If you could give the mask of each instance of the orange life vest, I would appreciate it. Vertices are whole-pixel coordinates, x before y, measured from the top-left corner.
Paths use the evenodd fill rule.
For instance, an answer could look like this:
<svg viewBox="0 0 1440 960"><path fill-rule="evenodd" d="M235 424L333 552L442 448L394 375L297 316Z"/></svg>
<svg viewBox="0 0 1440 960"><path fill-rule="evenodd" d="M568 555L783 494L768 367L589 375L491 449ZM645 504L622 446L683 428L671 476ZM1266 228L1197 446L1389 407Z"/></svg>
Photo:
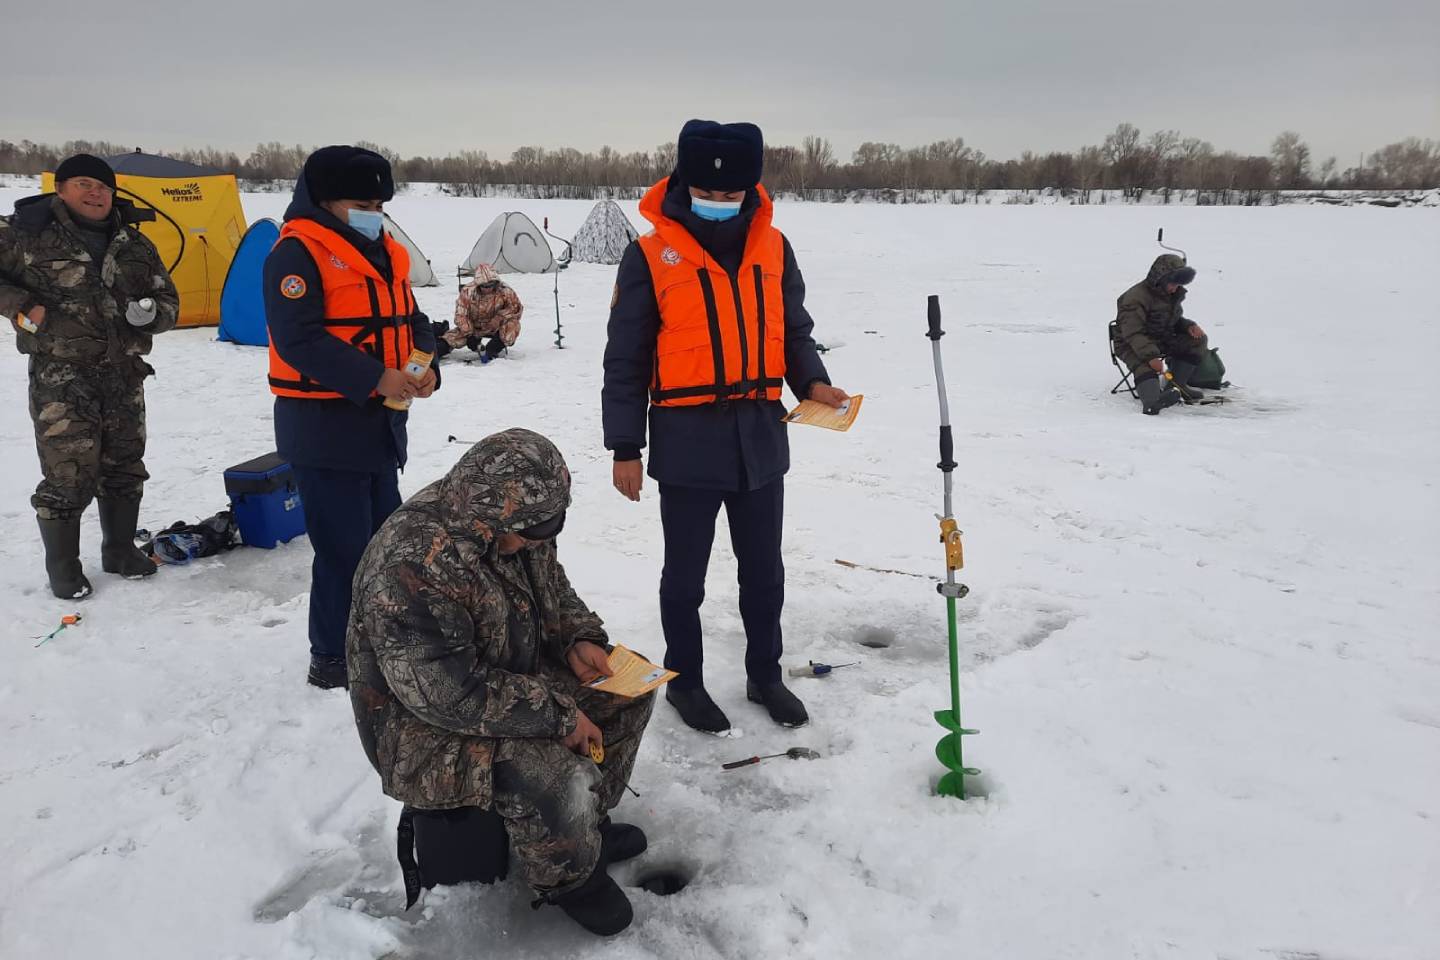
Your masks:
<svg viewBox="0 0 1440 960"><path fill-rule="evenodd" d="M409 318L418 311L408 279L410 263L408 252L387 233L381 233L390 262L393 281L386 281L372 263L336 232L308 219L286 221L279 238L295 237L304 244L320 274L324 296L324 325L328 333L375 357L387 367L401 370L415 345ZM272 336L269 349L269 382L272 392L280 396L310 399L340 399L343 395L314 381L288 363L277 351ZM282 277L282 295L293 295L283 287L288 283L297 298L305 293L302 277Z"/></svg>
<svg viewBox="0 0 1440 960"><path fill-rule="evenodd" d="M751 222L740 267L733 279L680 224L661 212L669 179L654 185L642 200L639 212L654 224L654 230L638 240L647 259L661 318L650 395L656 406L690 406L735 399L780 400L785 368L785 328L781 280L784 264L784 242L781 233L772 226L773 204L763 187L757 187L760 203Z"/></svg>

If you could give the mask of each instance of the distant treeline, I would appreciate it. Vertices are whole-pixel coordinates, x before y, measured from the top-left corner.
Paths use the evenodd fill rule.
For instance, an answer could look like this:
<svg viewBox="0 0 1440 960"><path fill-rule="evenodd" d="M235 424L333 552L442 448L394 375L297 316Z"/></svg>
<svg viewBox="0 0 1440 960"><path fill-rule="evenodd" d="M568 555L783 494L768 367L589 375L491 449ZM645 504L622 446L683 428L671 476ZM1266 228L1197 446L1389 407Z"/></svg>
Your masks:
<svg viewBox="0 0 1440 960"><path fill-rule="evenodd" d="M1201 203L1255 203L1280 190L1419 190L1440 186L1440 142L1411 138L1379 148L1352 167L1342 168L1333 157L1317 165L1306 142L1290 130L1274 138L1269 155L1253 156L1218 151L1208 142L1165 129L1146 136L1129 123L1120 125L1100 143L1071 152L1022 153L1018 159L994 160L957 138L906 148L893 143L864 142L845 163L838 159L828 139L806 136L800 145L766 147L765 183L774 191L811 199L835 199L857 194L907 201L942 191L1053 190L1084 203L1103 191L1120 191L1123 197L1138 200L1148 192L1168 199L1171 191L1196 191ZM607 146L588 154L572 148L521 147L506 160L492 160L483 150L467 150L441 157L404 157L381 145L361 142L391 159L398 181L438 183L455 194L477 196L494 187L511 187L518 193L543 197L632 196L673 169L676 145L665 143L649 152L621 153ZM145 144L146 150L212 167L251 181L293 180L312 147L262 142L247 156L209 148L162 151ZM135 144L76 141L55 145L0 140L0 173L37 175L76 151L108 156L135 150Z"/></svg>

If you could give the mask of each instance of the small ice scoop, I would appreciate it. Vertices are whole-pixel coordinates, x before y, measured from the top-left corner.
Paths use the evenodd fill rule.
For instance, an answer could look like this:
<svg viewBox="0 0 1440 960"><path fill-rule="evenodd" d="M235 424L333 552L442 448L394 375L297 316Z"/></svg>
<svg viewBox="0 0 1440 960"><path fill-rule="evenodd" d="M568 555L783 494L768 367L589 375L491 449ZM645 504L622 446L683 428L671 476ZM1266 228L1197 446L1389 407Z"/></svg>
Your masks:
<svg viewBox="0 0 1440 960"><path fill-rule="evenodd" d="M763 756L754 756L741 760L722 764L722 769L731 770L761 762L762 760L780 757L787 757L793 759L818 759L821 755L814 750L806 747L791 747L783 753Z"/></svg>

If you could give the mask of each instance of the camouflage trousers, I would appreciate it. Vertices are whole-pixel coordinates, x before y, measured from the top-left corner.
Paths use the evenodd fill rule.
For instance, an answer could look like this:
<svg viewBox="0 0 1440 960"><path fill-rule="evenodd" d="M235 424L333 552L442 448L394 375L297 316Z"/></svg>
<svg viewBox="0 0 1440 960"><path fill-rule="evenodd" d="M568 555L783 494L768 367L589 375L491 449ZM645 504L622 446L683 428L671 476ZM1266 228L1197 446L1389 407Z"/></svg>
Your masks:
<svg viewBox="0 0 1440 960"><path fill-rule="evenodd" d="M126 367L94 367L40 357L30 358L29 403L43 478L32 498L32 505L41 519L64 520L78 517L95 497L139 501L148 475L143 462L146 443L144 377L153 371L140 360L129 361Z"/></svg>
<svg viewBox="0 0 1440 960"><path fill-rule="evenodd" d="M506 347L514 346L520 331L520 317L496 317L476 322L467 322L457 318L455 326L443 335L444 340L455 348L465 347L471 338L498 337Z"/></svg>
<svg viewBox="0 0 1440 960"><path fill-rule="evenodd" d="M641 739L653 707L653 694L631 700L593 691L577 684L574 694L577 705L603 733L605 759L597 766L590 758L578 756L557 739L517 739L501 741L493 771L493 807L504 819L514 861L522 878L538 893L561 893L582 883L593 871L599 859L601 840L597 823L617 805L629 780Z"/></svg>

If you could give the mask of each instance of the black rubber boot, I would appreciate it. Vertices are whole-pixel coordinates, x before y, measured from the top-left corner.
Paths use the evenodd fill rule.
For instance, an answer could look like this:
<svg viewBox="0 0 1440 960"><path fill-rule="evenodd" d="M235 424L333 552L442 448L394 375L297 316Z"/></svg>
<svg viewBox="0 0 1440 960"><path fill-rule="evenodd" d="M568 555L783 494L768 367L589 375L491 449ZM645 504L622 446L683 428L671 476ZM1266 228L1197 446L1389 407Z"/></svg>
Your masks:
<svg viewBox="0 0 1440 960"><path fill-rule="evenodd" d="M102 531L102 571L121 575L130 579L136 579L156 574L156 565L134 542L140 502L121 499L99 499L98 507Z"/></svg>
<svg viewBox="0 0 1440 960"><path fill-rule="evenodd" d="M602 838L601 859L610 864L623 862L639 855L647 849L648 841L643 831L638 827L630 824L616 823L607 815L600 821L598 828Z"/></svg>
<svg viewBox="0 0 1440 960"><path fill-rule="evenodd" d="M345 657L325 657L312 655L307 680L310 685L323 689L348 688L348 675Z"/></svg>
<svg viewBox="0 0 1440 960"><path fill-rule="evenodd" d="M753 681L747 681L747 698L752 702L763 704L775 722L788 727L798 727L807 723L809 719L806 709L801 701L779 680L766 684L758 684Z"/></svg>
<svg viewBox="0 0 1440 960"><path fill-rule="evenodd" d="M85 575L79 557L80 521L78 517L67 520L57 520L37 518L45 552L45 567L52 592L56 598L71 600L84 599L92 593L92 587Z"/></svg>
<svg viewBox="0 0 1440 960"><path fill-rule="evenodd" d="M683 721L689 726L703 732L720 733L730 729L730 721L702 686L691 689L676 689L672 684L666 686L666 699L679 713Z"/></svg>
<svg viewBox="0 0 1440 960"><path fill-rule="evenodd" d="M613 936L625 930L633 921L633 909L624 892L606 871L606 862L602 856L595 869L582 885L559 896L543 896L534 902L536 907L547 902L559 907L569 916L588 931L599 936Z"/></svg>
<svg viewBox="0 0 1440 960"><path fill-rule="evenodd" d="M1142 406L1142 413L1148 415L1156 415L1162 410L1179 402L1181 398L1177 391L1163 388L1158 378L1151 377L1137 382L1136 387Z"/></svg>

